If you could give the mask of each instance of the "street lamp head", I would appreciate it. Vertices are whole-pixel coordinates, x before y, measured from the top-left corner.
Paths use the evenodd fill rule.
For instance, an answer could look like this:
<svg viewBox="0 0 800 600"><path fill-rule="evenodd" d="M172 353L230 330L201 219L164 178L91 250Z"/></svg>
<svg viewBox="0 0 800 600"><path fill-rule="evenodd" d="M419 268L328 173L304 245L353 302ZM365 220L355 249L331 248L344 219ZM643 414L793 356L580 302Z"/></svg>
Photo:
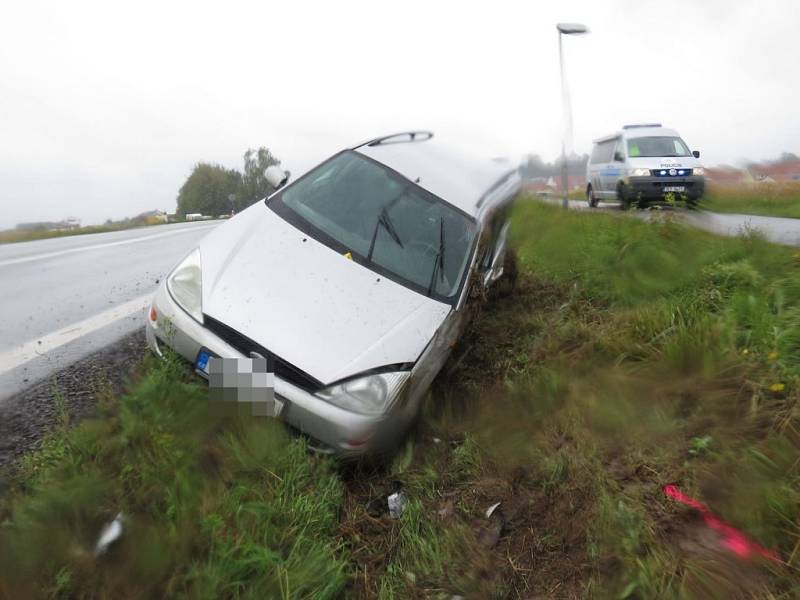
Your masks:
<svg viewBox="0 0 800 600"><path fill-rule="evenodd" d="M566 35L573 34L584 34L589 32L588 28L584 25L579 23L558 23L556 26L559 32Z"/></svg>

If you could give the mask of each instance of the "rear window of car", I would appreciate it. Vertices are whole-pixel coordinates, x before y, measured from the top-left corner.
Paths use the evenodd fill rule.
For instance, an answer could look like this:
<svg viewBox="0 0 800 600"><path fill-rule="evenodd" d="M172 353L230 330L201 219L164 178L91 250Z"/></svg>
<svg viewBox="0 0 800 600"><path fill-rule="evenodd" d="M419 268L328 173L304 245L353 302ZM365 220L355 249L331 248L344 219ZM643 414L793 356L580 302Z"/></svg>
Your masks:
<svg viewBox="0 0 800 600"><path fill-rule="evenodd" d="M343 254L349 253L357 262L419 292L452 303L459 292L467 269L477 230L475 221L458 209L380 164L354 151L345 151L328 160L270 199L268 205L283 217L312 237Z"/></svg>

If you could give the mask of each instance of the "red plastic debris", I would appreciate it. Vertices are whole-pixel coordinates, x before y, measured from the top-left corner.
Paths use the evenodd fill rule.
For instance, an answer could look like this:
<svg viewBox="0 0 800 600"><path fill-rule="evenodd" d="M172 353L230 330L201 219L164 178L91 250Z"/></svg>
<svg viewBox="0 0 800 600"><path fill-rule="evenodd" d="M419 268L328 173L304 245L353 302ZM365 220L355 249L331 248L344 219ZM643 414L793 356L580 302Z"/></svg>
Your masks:
<svg viewBox="0 0 800 600"><path fill-rule="evenodd" d="M722 546L742 558L748 559L754 556L761 556L777 563L781 562L777 554L773 551L765 548L753 540L749 539L746 535L712 513L709 508L697 500L686 495L675 485L667 485L663 487L665 495L677 501L698 511L708 527L720 533L722 537Z"/></svg>

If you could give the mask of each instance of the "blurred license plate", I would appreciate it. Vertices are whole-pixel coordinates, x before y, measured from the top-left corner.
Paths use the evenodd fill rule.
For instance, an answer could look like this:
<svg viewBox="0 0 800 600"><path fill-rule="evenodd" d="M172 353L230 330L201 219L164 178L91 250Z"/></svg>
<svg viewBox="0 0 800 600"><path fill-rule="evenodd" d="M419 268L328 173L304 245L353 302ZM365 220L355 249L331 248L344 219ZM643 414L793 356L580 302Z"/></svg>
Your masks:
<svg viewBox="0 0 800 600"><path fill-rule="evenodd" d="M664 192L684 192L685 190L685 186L665 186L663 189Z"/></svg>
<svg viewBox="0 0 800 600"><path fill-rule="evenodd" d="M207 376L209 374L208 365L211 354L205 350L201 350L198 354L195 365L195 369L199 372Z"/></svg>

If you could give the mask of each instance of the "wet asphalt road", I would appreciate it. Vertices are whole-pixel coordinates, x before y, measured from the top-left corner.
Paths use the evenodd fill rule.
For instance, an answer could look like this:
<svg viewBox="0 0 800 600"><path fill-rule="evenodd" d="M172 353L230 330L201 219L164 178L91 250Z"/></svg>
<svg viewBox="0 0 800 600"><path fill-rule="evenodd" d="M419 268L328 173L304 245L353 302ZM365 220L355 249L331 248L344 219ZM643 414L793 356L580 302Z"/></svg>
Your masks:
<svg viewBox="0 0 800 600"><path fill-rule="evenodd" d="M163 225L116 232L75 236L4 245L0 245L0 399L0 406L23 389L49 377L93 352L106 347L142 326L148 298L165 275L218 221Z"/></svg>
<svg viewBox="0 0 800 600"><path fill-rule="evenodd" d="M698 228L722 235L733 236L752 230L757 230L772 242L792 246L800 246L800 219L758 216L751 215L713 213L700 211L701 212L683 212L680 217L688 224Z"/></svg>

